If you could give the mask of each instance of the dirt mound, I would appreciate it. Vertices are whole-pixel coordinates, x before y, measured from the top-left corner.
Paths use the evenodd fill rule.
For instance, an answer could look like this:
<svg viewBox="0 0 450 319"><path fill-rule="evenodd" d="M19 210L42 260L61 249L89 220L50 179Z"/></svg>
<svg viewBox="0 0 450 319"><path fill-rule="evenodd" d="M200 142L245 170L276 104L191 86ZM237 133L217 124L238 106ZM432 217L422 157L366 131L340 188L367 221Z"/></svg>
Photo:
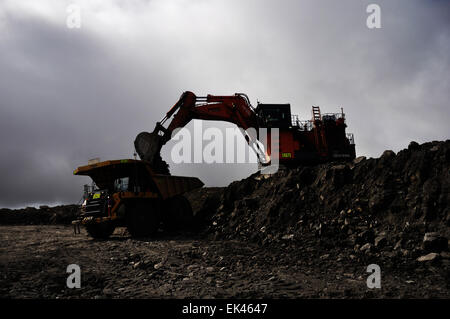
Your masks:
<svg viewBox="0 0 450 319"><path fill-rule="evenodd" d="M447 240L450 234L449 194L450 184L450 140L443 142L431 142L420 145L412 141L408 148L396 153L386 150L379 159L360 157L349 163L330 163L321 165L300 167L295 169L280 171L273 175L267 176L255 174L243 180L231 183L220 195L216 193L205 202L199 211L206 217L207 222L206 234L210 234L217 238L250 240L263 244L275 242L306 242L330 248L338 246L349 248L362 252L379 252L384 249L418 256L428 251L424 247L424 235L433 232L437 242L437 252L447 249Z"/></svg>
<svg viewBox="0 0 450 319"><path fill-rule="evenodd" d="M0 209L0 225L33 225L56 224L71 224L71 221L75 219L79 210L79 205L62 205L60 206L51 207L45 206L40 206L39 208L29 207L22 209Z"/></svg>

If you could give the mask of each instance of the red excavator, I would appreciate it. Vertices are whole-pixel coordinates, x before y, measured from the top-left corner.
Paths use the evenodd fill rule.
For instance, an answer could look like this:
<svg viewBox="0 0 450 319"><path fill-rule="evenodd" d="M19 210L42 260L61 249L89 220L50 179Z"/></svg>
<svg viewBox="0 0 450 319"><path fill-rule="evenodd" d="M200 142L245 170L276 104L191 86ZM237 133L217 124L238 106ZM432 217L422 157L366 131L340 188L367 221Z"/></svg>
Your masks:
<svg viewBox="0 0 450 319"><path fill-rule="evenodd" d="M168 111L163 119L157 123L153 133L143 132L138 135L134 142L135 148L141 159L153 163L159 158L161 147L170 140L175 129L183 127L194 119L225 121L236 124L241 130L249 145L254 149L262 166L270 165L272 161L271 156L272 152L270 138L274 128L278 128L279 143L278 158L280 166L293 167L303 164L312 164L336 160L351 160L355 158L355 147L353 134L346 134L345 115L342 108L340 113L331 113L321 114L319 106L312 106L312 120L300 121L297 115L291 115L290 104L258 104L256 108L252 107L246 94L240 93L229 96L222 96L208 95L204 97L197 97L194 93L186 91L181 96L177 103ZM267 144L265 149L261 149L259 140L266 137L259 136L261 128L267 128ZM172 118L168 126L164 127L165 122ZM249 133L250 129L254 129L255 134Z"/></svg>

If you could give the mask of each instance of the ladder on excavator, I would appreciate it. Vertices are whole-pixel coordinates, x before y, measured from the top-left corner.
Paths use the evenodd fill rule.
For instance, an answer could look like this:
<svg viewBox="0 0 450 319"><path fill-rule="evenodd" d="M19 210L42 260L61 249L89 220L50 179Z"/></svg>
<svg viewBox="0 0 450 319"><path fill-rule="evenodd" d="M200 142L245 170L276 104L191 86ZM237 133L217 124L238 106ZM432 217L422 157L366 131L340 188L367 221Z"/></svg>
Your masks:
<svg viewBox="0 0 450 319"><path fill-rule="evenodd" d="M313 121L321 121L322 118L321 117L320 107L318 106L312 106Z"/></svg>
<svg viewBox="0 0 450 319"><path fill-rule="evenodd" d="M312 111L314 127L315 127L314 133L315 137L315 142L318 154L321 156L327 156L327 144L324 132L321 113L320 108L319 106L312 106Z"/></svg>

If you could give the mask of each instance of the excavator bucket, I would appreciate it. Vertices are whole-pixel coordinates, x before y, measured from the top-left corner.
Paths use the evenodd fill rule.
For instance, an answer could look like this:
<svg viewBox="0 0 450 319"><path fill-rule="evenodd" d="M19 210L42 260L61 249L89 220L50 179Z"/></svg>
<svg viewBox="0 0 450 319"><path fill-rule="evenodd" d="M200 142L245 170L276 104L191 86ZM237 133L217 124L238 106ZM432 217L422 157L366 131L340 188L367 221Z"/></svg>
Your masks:
<svg viewBox="0 0 450 319"><path fill-rule="evenodd" d="M161 174L170 175L169 165L162 159L160 152L161 149L164 144L164 136L159 135L156 128L155 131L151 133L145 132L141 132L136 138L134 142L135 148L138 154L141 159L148 162L152 168L156 173Z"/></svg>
<svg viewBox="0 0 450 319"><path fill-rule="evenodd" d="M162 145L162 137L156 132L151 133L147 132L142 132L138 134L134 142L135 148L138 154L141 159L149 162L152 164L157 156L160 152Z"/></svg>

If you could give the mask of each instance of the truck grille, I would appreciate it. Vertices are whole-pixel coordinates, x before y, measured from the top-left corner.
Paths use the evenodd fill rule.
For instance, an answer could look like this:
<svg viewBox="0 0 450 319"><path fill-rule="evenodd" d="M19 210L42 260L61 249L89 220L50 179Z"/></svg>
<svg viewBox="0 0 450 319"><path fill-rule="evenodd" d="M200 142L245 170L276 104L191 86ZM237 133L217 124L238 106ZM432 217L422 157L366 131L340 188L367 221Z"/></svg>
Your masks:
<svg viewBox="0 0 450 319"><path fill-rule="evenodd" d="M92 200L88 200L86 206L85 205L85 210L82 214L83 217L90 217L88 216L96 217L100 217L104 215L105 200L101 199L90 199Z"/></svg>

